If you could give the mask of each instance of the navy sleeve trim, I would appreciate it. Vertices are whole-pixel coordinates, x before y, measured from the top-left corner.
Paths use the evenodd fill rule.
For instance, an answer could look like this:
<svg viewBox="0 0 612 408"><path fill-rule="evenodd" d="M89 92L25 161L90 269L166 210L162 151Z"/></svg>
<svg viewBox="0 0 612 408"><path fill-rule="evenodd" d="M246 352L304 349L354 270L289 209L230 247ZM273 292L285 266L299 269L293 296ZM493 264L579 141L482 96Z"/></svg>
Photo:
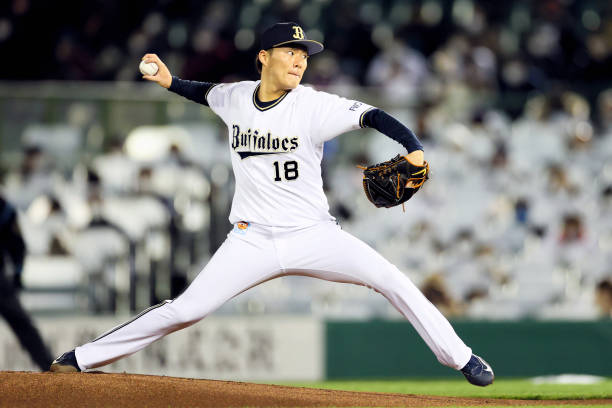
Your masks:
<svg viewBox="0 0 612 408"><path fill-rule="evenodd" d="M209 91L217 84L213 83L184 80L174 76L173 75L171 85L168 90L195 102L208 106L209 106L207 99Z"/></svg>
<svg viewBox="0 0 612 408"><path fill-rule="evenodd" d="M359 123L361 128L364 128L368 126L364 124L364 118L367 113L372 111L373 110L377 108L370 108L366 110L360 115L360 118Z"/></svg>
<svg viewBox="0 0 612 408"><path fill-rule="evenodd" d="M380 109L374 108L364 112L360 118L360 125L363 127L369 127L375 129L403 145L409 153L416 150L423 150L423 146L413 132L397 120Z"/></svg>
<svg viewBox="0 0 612 408"><path fill-rule="evenodd" d="M217 83L213 83L207 90L205 94L205 97L206 105L209 106L208 100L208 96L210 92L215 86L220 85Z"/></svg>

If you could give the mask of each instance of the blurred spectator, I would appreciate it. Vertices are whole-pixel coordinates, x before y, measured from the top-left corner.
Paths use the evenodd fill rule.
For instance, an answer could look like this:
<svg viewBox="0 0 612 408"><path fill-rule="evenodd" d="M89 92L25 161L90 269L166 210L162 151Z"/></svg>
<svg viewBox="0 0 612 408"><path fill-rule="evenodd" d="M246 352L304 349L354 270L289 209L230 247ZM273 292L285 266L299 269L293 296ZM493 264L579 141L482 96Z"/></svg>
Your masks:
<svg viewBox="0 0 612 408"><path fill-rule="evenodd" d="M15 208L0 195L0 312L14 332L21 344L28 352L33 360L42 371L47 371L53 359L43 342L39 333L19 301L18 292L22 287L22 273L26 250L17 221L17 214ZM10 259L12 267L12 278L8 278L6 274L9 269L6 261Z"/></svg>
<svg viewBox="0 0 612 408"><path fill-rule="evenodd" d="M24 210L33 202L36 197L47 194L52 194L54 190L55 179L54 167L51 159L41 147L36 145L23 147L22 160L18 172L10 174L7 178L5 192L7 196L19 209Z"/></svg>
<svg viewBox="0 0 612 408"><path fill-rule="evenodd" d="M407 103L412 103L417 101L420 96L422 88L428 79L429 75L427 61L421 53L399 42L395 41L390 44L380 53L372 59L368 68L367 77L367 84L373 86L380 88L387 98L392 101L401 101Z"/></svg>
<svg viewBox="0 0 612 408"><path fill-rule="evenodd" d="M575 191L576 187L570 182L569 177L566 170L563 166L555 163L550 165L547 170L548 176L547 191L552 194L571 193Z"/></svg>
<svg viewBox="0 0 612 408"><path fill-rule="evenodd" d="M609 278L601 281L597 284L596 289L596 303L599 309L601 316L609 318L612 318L612 282Z"/></svg>
<svg viewBox="0 0 612 408"><path fill-rule="evenodd" d="M599 117L599 126L601 130L604 134L609 133L612 129L612 89L609 89L602 91L598 98L597 104Z"/></svg>
<svg viewBox="0 0 612 408"><path fill-rule="evenodd" d="M559 242L563 245L569 245L580 242L584 241L585 235L584 229L581 218L576 214L569 214L564 216L562 228L561 233L559 238Z"/></svg>
<svg viewBox="0 0 612 408"><path fill-rule="evenodd" d="M125 193L135 188L138 165L126 155L123 148L123 142L118 138L113 138L109 144L106 152L96 157L93 162L93 167L100 178L104 189L110 193Z"/></svg>
<svg viewBox="0 0 612 408"><path fill-rule="evenodd" d="M67 255L69 252L64 242L65 234L68 229L67 219L67 215L58 198L52 195L41 195L36 198L27 209L22 220L22 231L28 246L29 252L36 255Z"/></svg>
<svg viewBox="0 0 612 408"><path fill-rule="evenodd" d="M113 222L106 217L104 206L104 192L101 181L97 173L91 169L87 169L87 203L89 210L90 218L86 228L99 227L108 227L127 237L127 233ZM100 245L95 249L100 250L99 246L105 247L103 242L98 244Z"/></svg>
<svg viewBox="0 0 612 408"><path fill-rule="evenodd" d="M528 221L529 217L529 203L525 198L521 198L516 201L515 206L515 219L517 224L522 225L526 225Z"/></svg>
<svg viewBox="0 0 612 408"><path fill-rule="evenodd" d="M584 275L594 273L591 269L595 267L599 254L592 238L587 233L583 218L580 214L570 213L563 216L560 230L558 234L558 242L556 248L556 257L558 265L563 268L568 268L578 275L578 279L582 280ZM584 259L589 259L590 263L584 264Z"/></svg>
<svg viewBox="0 0 612 408"><path fill-rule="evenodd" d="M188 167L194 165L194 164L183 152L178 144L173 143L169 146L168 155L165 160L167 164L173 164L182 167Z"/></svg>
<svg viewBox="0 0 612 408"><path fill-rule="evenodd" d="M458 302L453 299L448 290L442 275L438 274L432 274L421 284L421 290L426 298L432 303L447 317L454 317L461 316L464 311L462 306Z"/></svg>

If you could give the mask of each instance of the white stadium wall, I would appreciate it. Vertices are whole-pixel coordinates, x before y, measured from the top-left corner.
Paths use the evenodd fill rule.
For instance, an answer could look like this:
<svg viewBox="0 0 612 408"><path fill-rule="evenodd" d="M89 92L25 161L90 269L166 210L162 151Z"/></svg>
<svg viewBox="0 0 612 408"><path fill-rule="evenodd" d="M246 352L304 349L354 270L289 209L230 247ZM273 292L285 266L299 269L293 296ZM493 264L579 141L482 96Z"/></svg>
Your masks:
<svg viewBox="0 0 612 408"><path fill-rule="evenodd" d="M131 356L99 369L105 372L122 372L195 378L261 381L284 381L319 380L324 378L324 322L306 317L268 316L264 318L238 317L208 318L193 326L172 334ZM54 356L71 349L75 346L91 340L105 331L121 323L126 319L102 317L74 318L37 318L36 323L45 341L49 345ZM0 370L38 371L4 320L0 319Z"/></svg>

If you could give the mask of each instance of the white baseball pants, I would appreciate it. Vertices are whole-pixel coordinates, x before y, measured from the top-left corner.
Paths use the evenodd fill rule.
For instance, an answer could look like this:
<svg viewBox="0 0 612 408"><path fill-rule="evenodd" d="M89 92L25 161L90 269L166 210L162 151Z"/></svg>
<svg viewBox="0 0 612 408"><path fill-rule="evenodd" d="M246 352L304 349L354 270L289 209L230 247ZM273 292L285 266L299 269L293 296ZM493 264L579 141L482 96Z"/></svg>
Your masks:
<svg viewBox="0 0 612 408"><path fill-rule="evenodd" d="M452 368L461 369L471 357L471 351L457 335L448 321L423 295L408 277L369 246L341 229L333 222L323 222L309 227L299 228L267 227L251 224L244 230L236 226L205 267L182 294L172 301L167 301L145 310L132 320L105 333L95 340L75 349L78 364L82 370L105 365L136 352L164 336L198 322L230 299L248 289L273 278L288 275L303 275L331 281L364 285L382 294L414 327L441 363Z"/></svg>

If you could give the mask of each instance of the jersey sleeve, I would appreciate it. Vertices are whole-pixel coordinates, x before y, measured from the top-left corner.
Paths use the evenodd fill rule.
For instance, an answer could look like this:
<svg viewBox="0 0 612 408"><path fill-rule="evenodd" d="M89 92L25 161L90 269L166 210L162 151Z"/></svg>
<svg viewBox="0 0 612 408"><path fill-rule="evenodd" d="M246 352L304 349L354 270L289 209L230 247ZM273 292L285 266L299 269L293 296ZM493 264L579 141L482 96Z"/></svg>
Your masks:
<svg viewBox="0 0 612 408"><path fill-rule="evenodd" d="M347 99L336 95L318 91L314 91L310 97L312 98L311 102L314 106L315 113L313 119L313 141L322 143L329 140L343 133L364 127L363 121L363 117L366 112L374 108L370 105L359 101Z"/></svg>
<svg viewBox="0 0 612 408"><path fill-rule="evenodd" d="M205 98L212 111L219 116L222 120L226 121L226 115L231 104L231 99L232 93L236 87L236 83L223 83L219 84L216 84L207 90Z"/></svg>

